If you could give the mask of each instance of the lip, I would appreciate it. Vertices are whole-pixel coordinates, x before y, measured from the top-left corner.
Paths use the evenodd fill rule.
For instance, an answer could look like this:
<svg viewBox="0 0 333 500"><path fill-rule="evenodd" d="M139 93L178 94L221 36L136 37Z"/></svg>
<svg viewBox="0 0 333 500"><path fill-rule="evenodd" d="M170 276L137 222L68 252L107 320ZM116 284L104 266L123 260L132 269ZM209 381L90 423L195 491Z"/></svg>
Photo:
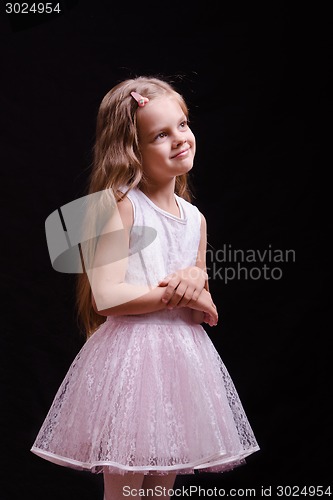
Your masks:
<svg viewBox="0 0 333 500"><path fill-rule="evenodd" d="M180 152L170 158L173 159L179 157L185 156L185 154L191 149L189 148L185 149L184 149L180 151Z"/></svg>

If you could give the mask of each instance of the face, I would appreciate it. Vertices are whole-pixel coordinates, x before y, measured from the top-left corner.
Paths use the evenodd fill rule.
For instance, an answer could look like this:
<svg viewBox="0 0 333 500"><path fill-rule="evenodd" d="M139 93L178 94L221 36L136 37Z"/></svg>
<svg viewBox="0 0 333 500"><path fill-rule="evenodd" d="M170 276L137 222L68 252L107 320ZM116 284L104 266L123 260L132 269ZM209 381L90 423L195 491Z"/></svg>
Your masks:
<svg viewBox="0 0 333 500"><path fill-rule="evenodd" d="M187 119L180 105L175 98L169 97L162 97L150 101L143 107L138 109L137 116L140 149L142 158L144 175L149 181L155 183L161 183L169 181L179 175L185 174L192 169L195 152L195 138L187 123Z"/></svg>

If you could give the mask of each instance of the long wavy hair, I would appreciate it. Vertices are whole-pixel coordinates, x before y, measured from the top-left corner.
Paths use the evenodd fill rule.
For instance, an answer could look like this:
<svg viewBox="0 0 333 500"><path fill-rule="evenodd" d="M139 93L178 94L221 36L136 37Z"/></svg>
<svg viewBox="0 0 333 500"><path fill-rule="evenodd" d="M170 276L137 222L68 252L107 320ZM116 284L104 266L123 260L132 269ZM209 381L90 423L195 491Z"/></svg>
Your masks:
<svg viewBox="0 0 333 500"><path fill-rule="evenodd" d="M159 78L141 76L136 78L123 81L112 88L103 98L98 111L97 118L95 142L93 150L93 161L91 173L88 182L87 194L103 192L98 205L93 211L87 211L86 225L90 234L98 234L108 206L118 202L132 189L136 187L142 187L146 181L142 167L136 115L138 105L130 93L134 91L151 100L165 96L171 96L177 100L186 117L188 117L188 109L183 97L175 90L171 84ZM92 305L92 293L90 283L86 272L77 275L76 286L76 307L78 323L88 339L104 321L105 317L97 314ZM188 181L188 174L176 176L175 193L191 202L191 196ZM92 238L86 252L89 261L92 262L98 238ZM91 213L95 214L92 218Z"/></svg>

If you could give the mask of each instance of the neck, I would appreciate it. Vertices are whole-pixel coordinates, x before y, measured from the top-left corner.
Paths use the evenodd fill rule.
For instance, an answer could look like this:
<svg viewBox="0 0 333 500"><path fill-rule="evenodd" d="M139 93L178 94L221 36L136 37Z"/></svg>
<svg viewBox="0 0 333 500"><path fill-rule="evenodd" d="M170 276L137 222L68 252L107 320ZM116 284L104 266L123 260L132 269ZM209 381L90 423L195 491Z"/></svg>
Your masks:
<svg viewBox="0 0 333 500"><path fill-rule="evenodd" d="M179 214L179 209L175 199L175 178L169 182L162 185L158 185L154 184L145 185L140 188L144 194L150 198L156 205L165 210L178 216Z"/></svg>

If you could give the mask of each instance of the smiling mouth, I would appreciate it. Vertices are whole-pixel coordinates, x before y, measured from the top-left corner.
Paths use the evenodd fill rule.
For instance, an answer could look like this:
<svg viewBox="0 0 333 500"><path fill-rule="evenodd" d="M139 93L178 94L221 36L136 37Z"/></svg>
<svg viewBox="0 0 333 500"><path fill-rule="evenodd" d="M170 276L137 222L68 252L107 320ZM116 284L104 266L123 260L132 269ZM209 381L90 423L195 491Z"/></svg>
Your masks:
<svg viewBox="0 0 333 500"><path fill-rule="evenodd" d="M188 149L185 149L181 151L175 155L170 158L172 159L176 158L180 156L184 156L189 150L191 148L186 148Z"/></svg>

